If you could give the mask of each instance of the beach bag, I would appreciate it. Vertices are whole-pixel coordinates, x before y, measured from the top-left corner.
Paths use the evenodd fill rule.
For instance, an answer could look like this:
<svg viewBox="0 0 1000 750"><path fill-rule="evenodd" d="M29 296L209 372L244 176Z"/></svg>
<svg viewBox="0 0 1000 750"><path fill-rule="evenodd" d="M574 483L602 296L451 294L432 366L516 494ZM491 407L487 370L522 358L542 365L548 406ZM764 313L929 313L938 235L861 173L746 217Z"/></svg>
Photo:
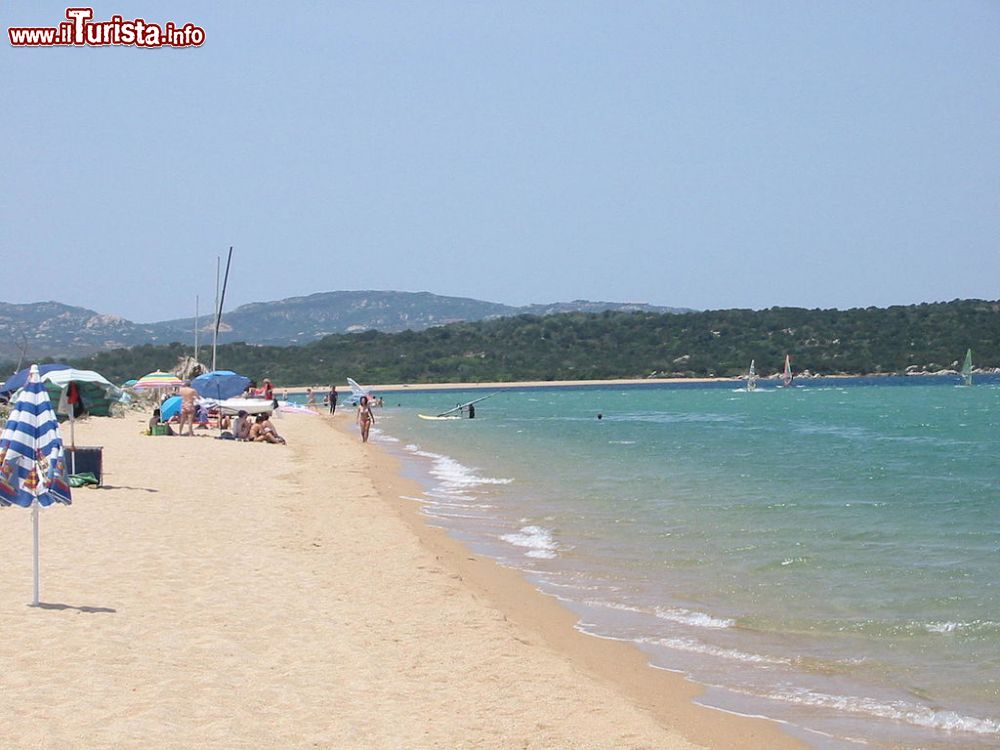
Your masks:
<svg viewBox="0 0 1000 750"><path fill-rule="evenodd" d="M150 434L152 436L157 436L170 435L170 429L169 425L165 424L158 424L151 427Z"/></svg>

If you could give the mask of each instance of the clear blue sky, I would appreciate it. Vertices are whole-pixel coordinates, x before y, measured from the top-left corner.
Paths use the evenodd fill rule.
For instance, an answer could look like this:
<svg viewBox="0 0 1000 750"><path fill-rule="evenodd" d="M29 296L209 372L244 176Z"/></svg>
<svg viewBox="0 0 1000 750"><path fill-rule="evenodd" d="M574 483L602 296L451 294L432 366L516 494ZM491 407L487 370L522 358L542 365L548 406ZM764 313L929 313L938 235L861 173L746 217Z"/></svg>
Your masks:
<svg viewBox="0 0 1000 750"><path fill-rule="evenodd" d="M203 48L173 50L122 48L12 49L5 35L9 25L56 25L68 3L0 0L0 143L0 242L6 302L57 300L144 322L193 315L196 294L205 312L214 296L216 256L236 246L227 306L338 289L422 290L516 304L585 298L704 308L789 306L844 307L1000 296L1000 5L996 0L838 2L467 2L96 2L95 16L197 23L208 32ZM22 283L44 261L44 282Z"/></svg>

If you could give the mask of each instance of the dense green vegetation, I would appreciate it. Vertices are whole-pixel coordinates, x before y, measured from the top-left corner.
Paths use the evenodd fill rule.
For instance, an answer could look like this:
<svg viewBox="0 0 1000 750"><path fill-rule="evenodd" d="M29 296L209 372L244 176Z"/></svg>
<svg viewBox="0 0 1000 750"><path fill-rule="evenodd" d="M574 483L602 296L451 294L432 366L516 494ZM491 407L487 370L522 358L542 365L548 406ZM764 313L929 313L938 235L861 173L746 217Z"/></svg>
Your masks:
<svg viewBox="0 0 1000 750"><path fill-rule="evenodd" d="M903 372L908 366L930 370L952 367L971 346L977 367L1000 366L1000 302L966 301L841 311L776 308L761 311L728 310L678 314L635 312L573 313L540 317L527 315L392 334L376 332L332 335L302 348L232 344L219 348L218 365L259 379L267 376L283 386L343 382L347 375L366 383L541 380L663 376L733 376L743 373L754 358L761 376L780 371L786 351L791 355L795 371L818 374ZM191 347L174 344L167 346L144 346L107 352L71 362L77 367L93 368L119 381L154 370L172 368L180 355L192 354Z"/></svg>

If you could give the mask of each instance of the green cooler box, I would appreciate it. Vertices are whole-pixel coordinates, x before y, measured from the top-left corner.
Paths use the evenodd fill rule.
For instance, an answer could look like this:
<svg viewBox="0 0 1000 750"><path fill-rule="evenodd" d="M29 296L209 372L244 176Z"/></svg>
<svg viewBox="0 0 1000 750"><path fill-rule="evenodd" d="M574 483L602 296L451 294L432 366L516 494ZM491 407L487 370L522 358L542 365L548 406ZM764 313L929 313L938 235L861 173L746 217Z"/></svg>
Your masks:
<svg viewBox="0 0 1000 750"><path fill-rule="evenodd" d="M68 472L77 474L92 473L98 481L98 486L103 486L103 446L76 446L75 450L66 446L65 451L66 464Z"/></svg>

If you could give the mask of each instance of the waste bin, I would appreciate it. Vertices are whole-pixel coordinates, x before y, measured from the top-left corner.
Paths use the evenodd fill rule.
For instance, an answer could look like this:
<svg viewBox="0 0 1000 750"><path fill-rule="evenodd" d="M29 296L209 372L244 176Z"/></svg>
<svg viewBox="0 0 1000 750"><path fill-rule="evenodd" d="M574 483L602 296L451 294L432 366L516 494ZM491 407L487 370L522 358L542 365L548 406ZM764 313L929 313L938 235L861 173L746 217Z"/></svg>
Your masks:
<svg viewBox="0 0 1000 750"><path fill-rule="evenodd" d="M76 446L75 449L66 447L66 463L68 471L75 474L92 473L98 481L98 486L102 486L103 446Z"/></svg>

